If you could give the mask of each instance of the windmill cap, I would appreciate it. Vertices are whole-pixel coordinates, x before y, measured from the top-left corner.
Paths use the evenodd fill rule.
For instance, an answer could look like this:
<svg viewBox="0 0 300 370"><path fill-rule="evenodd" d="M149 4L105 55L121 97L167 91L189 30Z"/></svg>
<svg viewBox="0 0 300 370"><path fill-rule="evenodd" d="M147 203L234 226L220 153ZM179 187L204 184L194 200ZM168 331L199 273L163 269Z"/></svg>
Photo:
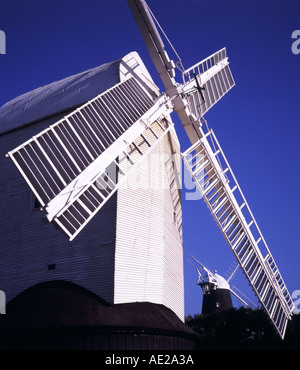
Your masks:
<svg viewBox="0 0 300 370"><path fill-rule="evenodd" d="M224 278L215 272L213 278L214 279L216 280L216 284L218 289L228 289L229 291L230 287L228 283L225 278Z"/></svg>

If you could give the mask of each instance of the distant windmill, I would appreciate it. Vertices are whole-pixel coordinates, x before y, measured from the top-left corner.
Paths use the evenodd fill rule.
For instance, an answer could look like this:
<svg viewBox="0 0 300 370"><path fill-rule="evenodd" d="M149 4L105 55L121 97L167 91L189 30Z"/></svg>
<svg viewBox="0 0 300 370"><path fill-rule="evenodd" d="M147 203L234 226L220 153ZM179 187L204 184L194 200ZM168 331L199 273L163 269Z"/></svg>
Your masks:
<svg viewBox="0 0 300 370"><path fill-rule="evenodd" d="M46 214L46 219L56 225L72 240L88 223L140 163L148 157L153 148L172 128L172 124L167 118L172 111L177 113L192 144L185 152L181 154L183 161L253 290L282 339L294 307L291 297L268 247L229 164L213 131L207 128L203 115L235 85L229 66L228 57L224 48L188 69L184 69L180 60L175 64L168 56L151 12L144 0L127 0L145 42L151 57L166 90L157 97L150 98L135 78L128 79L120 87L90 101L27 142L8 153L36 196ZM114 105L121 93L130 100L130 90L140 97L140 109L135 100L131 101L132 109L126 109L125 105L119 106ZM106 124L104 110L112 114L116 126L100 133L98 127ZM112 165L116 166L119 176L112 178L107 170ZM182 82L175 81L175 70L177 66L181 72ZM150 124L155 121L159 122L155 130ZM134 147L137 153L135 157L130 155ZM125 160L130 166L123 167Z"/></svg>
<svg viewBox="0 0 300 370"><path fill-rule="evenodd" d="M202 288L203 294L202 310L202 314L206 314L214 312L224 311L233 308L232 300L231 295L232 294L244 305L249 308L253 309L257 307L253 302L242 293L234 286L230 287L229 283L239 266L238 263L232 272L227 280L223 277L216 272L218 271L211 272L206 266L193 256L190 256L189 261L196 269L198 273L198 280L197 284Z"/></svg>

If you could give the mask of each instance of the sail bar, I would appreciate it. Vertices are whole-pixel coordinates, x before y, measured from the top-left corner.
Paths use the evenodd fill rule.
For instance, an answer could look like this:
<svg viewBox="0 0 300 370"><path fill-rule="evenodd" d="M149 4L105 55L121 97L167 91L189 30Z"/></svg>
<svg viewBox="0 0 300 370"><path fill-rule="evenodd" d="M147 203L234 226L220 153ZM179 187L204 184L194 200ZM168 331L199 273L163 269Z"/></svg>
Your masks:
<svg viewBox="0 0 300 370"><path fill-rule="evenodd" d="M171 98L174 105L174 111L178 114L181 121L186 130L188 136L191 142L193 143L198 140L200 136L198 128L199 124L194 115L191 114L189 105L182 88L182 84L177 83L175 79L175 63L169 57L154 21L148 6L145 0L127 0L127 2L142 36L151 58L161 79L166 90L166 95Z"/></svg>
<svg viewBox="0 0 300 370"><path fill-rule="evenodd" d="M196 185L200 191L209 209L251 286L279 334L283 339L287 323L291 317L294 306L293 302L276 264L238 183L220 146L212 130L205 134L201 139L181 155Z"/></svg>
<svg viewBox="0 0 300 370"><path fill-rule="evenodd" d="M126 0L129 6L148 50L152 60L158 72L167 91L172 89L176 87L176 83L174 79L175 73L174 74L175 64L169 57L166 51L162 40L160 36L159 32L149 11L149 7L144 0Z"/></svg>
<svg viewBox="0 0 300 370"><path fill-rule="evenodd" d="M240 300L243 304L249 308L254 309L258 308L257 307L257 305L253 302L235 286L232 286L230 290L233 295Z"/></svg>

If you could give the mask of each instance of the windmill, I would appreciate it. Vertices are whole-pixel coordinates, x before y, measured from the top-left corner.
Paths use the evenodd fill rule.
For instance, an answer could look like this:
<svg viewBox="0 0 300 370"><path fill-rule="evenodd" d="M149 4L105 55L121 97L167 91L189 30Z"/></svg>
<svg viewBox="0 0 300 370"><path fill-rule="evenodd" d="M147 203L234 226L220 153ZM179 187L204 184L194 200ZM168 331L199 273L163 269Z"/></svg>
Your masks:
<svg viewBox="0 0 300 370"><path fill-rule="evenodd" d="M190 256L189 261L196 269L198 274L198 280L197 284L202 288L203 294L202 310L202 314L207 314L207 313L224 311L233 307L231 296L232 293L241 303L247 307L252 309L257 308L255 304L234 286L230 286L229 282L233 278L239 266L237 263L230 276L226 279L218 274L216 270L213 272L208 269L205 265L193 256Z"/></svg>
<svg viewBox="0 0 300 370"><path fill-rule="evenodd" d="M241 268L282 339L294 307L291 297L268 247L221 147L212 129L208 129L203 115L235 85L231 72L225 47L188 69L184 69L180 60L175 64L168 56L151 12L144 0L127 0L152 59L165 88L165 92L157 95L145 91L144 84L134 78L130 78L120 84L119 89L111 89L101 96L94 98L7 154L12 160L30 187L46 214L45 219L63 231L72 241L129 177L133 172L150 154L154 148L174 127L168 116L173 112L177 113L192 145L181 155L182 159ZM175 71L177 67L181 72L182 82L175 81ZM97 125L101 122L107 129L105 133L99 131ZM116 169L118 176L113 176L108 169L112 166ZM107 116L113 117L114 123L107 122ZM133 147L137 155L131 156ZM151 124L158 121L155 127ZM124 103L125 98L129 108Z"/></svg>

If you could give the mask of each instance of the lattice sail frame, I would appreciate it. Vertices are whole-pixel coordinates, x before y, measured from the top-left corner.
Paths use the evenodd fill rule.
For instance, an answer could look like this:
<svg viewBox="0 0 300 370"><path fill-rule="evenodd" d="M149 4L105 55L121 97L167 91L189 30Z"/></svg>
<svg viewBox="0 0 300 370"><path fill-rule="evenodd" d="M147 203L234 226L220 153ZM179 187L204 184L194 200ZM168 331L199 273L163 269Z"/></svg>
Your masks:
<svg viewBox="0 0 300 370"><path fill-rule="evenodd" d="M291 318L294 305L287 288L264 238L227 160L213 131L210 130L197 142L182 154L182 158L203 198L252 288L255 294L266 311L280 336L284 337L288 320Z"/></svg>
<svg viewBox="0 0 300 370"><path fill-rule="evenodd" d="M54 224L73 240L94 215L98 212L126 178L142 161L173 126L168 119L171 109L171 105L164 96L157 98L155 102L135 78L131 77L96 97L7 154L12 160L39 201L42 207L47 212L46 219ZM122 180L117 176L112 177L108 170L113 165L116 172L127 176L121 176ZM138 155L133 159L129 154L132 147L136 148ZM121 162L125 160L127 164L125 173ZM144 147L141 142L145 143Z"/></svg>
<svg viewBox="0 0 300 370"><path fill-rule="evenodd" d="M229 65L226 49L225 47L186 70L182 72L183 87L189 106L191 112L196 118L198 120L229 91L235 84ZM201 90L201 94L197 87L197 83Z"/></svg>

